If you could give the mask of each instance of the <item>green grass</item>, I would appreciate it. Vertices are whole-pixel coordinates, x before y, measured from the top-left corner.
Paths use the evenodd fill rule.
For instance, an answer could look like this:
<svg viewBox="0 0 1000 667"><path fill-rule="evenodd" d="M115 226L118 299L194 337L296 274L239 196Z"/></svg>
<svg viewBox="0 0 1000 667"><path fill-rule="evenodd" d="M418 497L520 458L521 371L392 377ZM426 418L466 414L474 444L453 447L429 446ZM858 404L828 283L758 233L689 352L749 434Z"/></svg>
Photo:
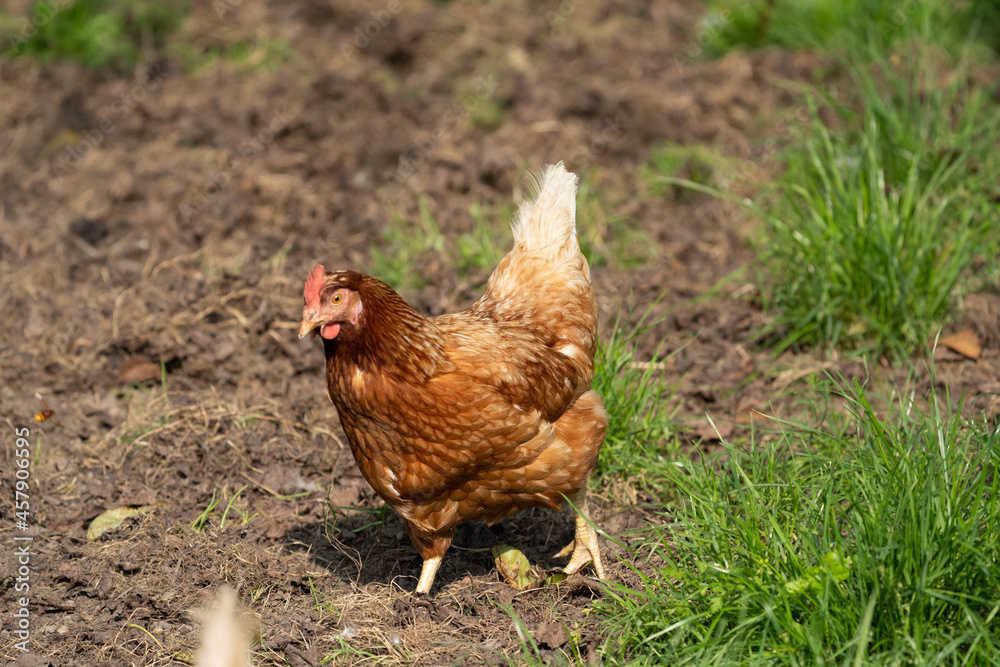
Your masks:
<svg viewBox="0 0 1000 667"><path fill-rule="evenodd" d="M776 312L776 325L783 334L781 349L792 345L835 346L904 358L929 344L938 328L953 316L959 295L980 284L968 272L1000 225L995 211L968 186L967 177L976 142L970 139L943 158L933 147L915 143L911 151L892 147L890 133L874 111L865 114L863 131L849 137L829 131L814 111L803 147L790 155L787 175L779 182L780 200L769 210L763 211L764 229L759 245L766 306ZM995 141L995 121L992 126L985 141Z"/></svg>
<svg viewBox="0 0 1000 667"><path fill-rule="evenodd" d="M640 173L650 194L660 197L670 194L677 200L682 200L690 194L690 190L663 182L663 176L674 177L709 187L726 187L729 178L725 175L733 158L728 158L706 146L699 144L686 145L673 143L666 143L654 149L649 159L640 168Z"/></svg>
<svg viewBox="0 0 1000 667"><path fill-rule="evenodd" d="M628 199L620 200L610 200L606 189L600 188L596 169L581 174L577 200L577 228L580 247L592 267L606 267L617 270L628 270L635 269L655 259L657 255L655 242L641 229L635 219L626 215L614 214L629 203Z"/></svg>
<svg viewBox="0 0 1000 667"><path fill-rule="evenodd" d="M212 495L205 509L190 525L194 530L199 531L209 525L209 519L217 513L217 509L223 499L217 488L213 488Z"/></svg>
<svg viewBox="0 0 1000 667"><path fill-rule="evenodd" d="M235 517L238 515L241 527L247 525L260 513L256 512L252 514L237 507L236 503L241 493L246 489L248 485L243 485L229 498L221 512L219 511L225 498L224 491L214 488L205 509L201 513L190 525L195 531L200 531L211 525L211 517L220 516L219 527L220 531L224 529L227 521L231 516Z"/></svg>
<svg viewBox="0 0 1000 667"><path fill-rule="evenodd" d="M635 568L636 586L610 582L607 596L595 605L610 640L605 647L605 663L642 665L821 664L866 665L933 664L998 664L1000 660L996 619L1000 606L1000 565L996 559L1000 540L1000 445L996 427L951 415L933 395L926 415L904 400L889 418L874 410L860 387L845 392L854 418L821 430L784 422L777 438L753 437L744 447L728 443L721 459L664 468L677 490L678 506L668 511L669 523L653 531L646 543L634 549L646 563Z"/></svg>
<svg viewBox="0 0 1000 667"><path fill-rule="evenodd" d="M499 101L492 97L488 98L484 100L480 100L474 96L469 96L470 103L475 105L469 112L468 119L471 126L475 128L487 131L491 131L498 128L502 125L504 118L504 111Z"/></svg>
<svg viewBox="0 0 1000 667"><path fill-rule="evenodd" d="M77 62L94 69L113 68L126 71L142 58L144 48L159 48L163 46L167 36L178 28L188 13L190 5L188 0L70 0L66 2L43 1L32 5L30 20L12 32L6 50L7 55L30 55L43 62L66 60Z"/></svg>
<svg viewBox="0 0 1000 667"><path fill-rule="evenodd" d="M663 478L662 468L671 465L677 450L675 415L677 408L671 401L675 387L666 384L663 371L656 362L640 362L637 346L652 325L648 310L633 327L629 328L620 320L614 323L606 340L600 340L595 359L595 375L592 386L603 398L609 416L609 426L594 475L605 483L623 480L655 492Z"/></svg>
<svg viewBox="0 0 1000 667"><path fill-rule="evenodd" d="M933 26L940 44L953 47L965 38L980 11L956 11L952 5L941 0L797 0L712 0L695 36L698 46L711 56L719 56L737 47L758 48L774 46L792 49L816 49L836 51L859 41L866 44L876 44L883 49L893 42L910 34L919 26Z"/></svg>
<svg viewBox="0 0 1000 667"><path fill-rule="evenodd" d="M869 52L865 61L852 57L846 62L857 104L840 106L821 93L809 94L810 117L793 135L794 146L787 151L788 169L778 182L779 197L762 212L765 224L759 243L766 305L776 312L776 323L783 332L781 345L837 346L901 358L925 349L939 328L954 318L961 295L987 285L1000 271L1000 209L994 201L1000 141L1000 115L988 92L972 86L972 65L963 57L956 60L917 40L885 54ZM837 129L831 129L816 110L823 104L838 114Z"/></svg>
<svg viewBox="0 0 1000 667"><path fill-rule="evenodd" d="M455 246L459 274L464 277L475 271L490 273L513 246L512 234L509 225L505 223L511 219L515 211L513 202L500 204L474 204L469 211L472 222L471 230L458 235Z"/></svg>
<svg viewBox="0 0 1000 667"><path fill-rule="evenodd" d="M835 84L804 93L805 117L800 114L780 155L787 168L769 192L748 206L764 222L755 240L759 257L754 265L764 304L774 317L771 338L779 348L839 348L877 357L887 354L900 359L926 350L937 332L956 318L963 295L995 282L1000 273L1000 208L997 204L996 172L1000 171L1000 110L990 91L976 85L976 68L997 61L980 43L960 41L952 29L974 35L967 13L943 18L944 7L936 2L892 3L858 0L840 6L825 2L798 3L793 11L783 3L740 3L714 33L727 45L756 43L728 32L743 30L744 14L761 11L765 4L774 5L768 28L780 32L796 24L799 36L820 28L840 31L830 44L814 36L797 44L776 37L773 43L791 46L826 45L837 53L840 74ZM682 151L655 152L645 172L652 187L670 184L726 197L723 184L709 183L699 168L683 174ZM860 14L842 15L855 5L863 10Z"/></svg>
<svg viewBox="0 0 1000 667"><path fill-rule="evenodd" d="M1000 0L973 0L970 4L970 15L981 22L978 26L978 34L994 49L1000 51Z"/></svg>
<svg viewBox="0 0 1000 667"><path fill-rule="evenodd" d="M528 626L515 611L513 607L499 602L493 602L496 606L509 616L512 622L520 649L519 653L509 656L493 649L483 648L496 657L494 664L500 664L500 660L513 667L548 667L554 665L567 666L588 664L578 644L579 633L575 632L573 628L583 624L579 621L568 621L561 623L568 637L566 645L552 652L544 652L534 638Z"/></svg>
<svg viewBox="0 0 1000 667"><path fill-rule="evenodd" d="M373 275L398 291L411 292L424 286L427 283L416 264L430 252L444 253L445 240L431 212L427 197L422 197L418 200L419 212L417 225L408 222L399 212L394 213L392 222L381 232L383 243L371 250L372 267L371 271Z"/></svg>

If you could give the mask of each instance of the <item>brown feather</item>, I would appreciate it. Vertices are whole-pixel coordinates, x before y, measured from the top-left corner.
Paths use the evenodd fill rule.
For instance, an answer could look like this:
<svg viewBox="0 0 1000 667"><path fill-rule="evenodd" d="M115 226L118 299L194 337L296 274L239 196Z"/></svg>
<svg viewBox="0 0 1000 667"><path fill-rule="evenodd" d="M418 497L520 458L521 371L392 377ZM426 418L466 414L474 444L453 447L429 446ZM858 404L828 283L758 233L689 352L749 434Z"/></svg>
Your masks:
<svg viewBox="0 0 1000 667"><path fill-rule="evenodd" d="M323 299L344 288L360 300L357 322L339 320L340 330L334 339L325 339L328 390L361 471L379 495L402 516L412 542L425 559L444 554L456 526L464 520L493 521L534 506L559 508L563 497L584 487L595 465L608 421L600 397L590 389L596 343L597 310L585 258L580 253L573 228L575 177L558 166L539 179L539 204L521 203L514 250L497 266L481 299L463 312L425 319L383 282L350 270L327 274L317 298Z"/></svg>

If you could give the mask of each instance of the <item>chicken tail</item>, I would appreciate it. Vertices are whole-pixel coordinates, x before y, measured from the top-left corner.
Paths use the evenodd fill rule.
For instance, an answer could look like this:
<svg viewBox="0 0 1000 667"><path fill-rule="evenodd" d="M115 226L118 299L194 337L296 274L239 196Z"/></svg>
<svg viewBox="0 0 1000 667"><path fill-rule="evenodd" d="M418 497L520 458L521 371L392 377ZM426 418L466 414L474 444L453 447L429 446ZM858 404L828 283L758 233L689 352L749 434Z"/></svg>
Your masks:
<svg viewBox="0 0 1000 667"><path fill-rule="evenodd" d="M511 222L515 243L519 249L535 251L550 248L554 251L562 250L567 243L572 243L572 250L578 250L575 221L578 177L565 169L563 162L553 165L548 165L539 172L532 171L526 175L521 185L515 192L515 202L520 207Z"/></svg>
<svg viewBox="0 0 1000 667"><path fill-rule="evenodd" d="M576 358L587 371L589 383L596 343L597 306L592 288L588 262L580 250L575 226L577 176L567 171L561 162L528 175L515 197L520 208L511 223L515 241L513 250L500 262L488 281L486 291L472 309L500 322L515 322L540 336L559 351Z"/></svg>

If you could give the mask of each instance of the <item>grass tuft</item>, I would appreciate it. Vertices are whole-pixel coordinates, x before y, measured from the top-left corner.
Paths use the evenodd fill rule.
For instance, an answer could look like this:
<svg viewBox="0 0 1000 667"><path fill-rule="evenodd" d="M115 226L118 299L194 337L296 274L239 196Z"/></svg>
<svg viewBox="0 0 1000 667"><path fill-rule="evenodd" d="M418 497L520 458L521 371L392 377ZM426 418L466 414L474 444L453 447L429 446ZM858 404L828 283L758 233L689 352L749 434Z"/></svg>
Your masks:
<svg viewBox="0 0 1000 667"><path fill-rule="evenodd" d="M738 47L757 49L774 46L792 49L812 49L837 50L863 44L874 44L883 49L918 30L931 29L941 44L954 47L966 38L971 23L975 21L976 12L956 12L953 7L938 0L813 0L809 2L794 0L714 0L709 3L709 11L699 26L698 43L709 56L719 56Z"/></svg>
<svg viewBox="0 0 1000 667"><path fill-rule="evenodd" d="M825 431L785 422L776 441L753 438L745 448L727 443L724 458L666 470L684 503L670 514L671 526L655 529L642 549L648 551L648 570L635 570L639 585L610 582L608 596L596 606L610 636L616 638L606 648L606 661L627 664L713 665L730 664L999 664L996 618L1000 608L1000 566L996 554L1000 535L1000 440L997 427L949 414L940 397L931 395L929 412L922 414L906 399L890 417L877 413L858 384L844 392L854 418Z"/></svg>
<svg viewBox="0 0 1000 667"><path fill-rule="evenodd" d="M640 169L640 174L645 180L647 189L655 196L662 197L670 194L678 201L683 201L685 197L690 194L690 190L676 185L670 185L664 182L663 176L678 178L708 187L718 186L725 187L729 180L726 173L732 160L701 144L686 145L671 143L666 143L654 149L648 161Z"/></svg>
<svg viewBox="0 0 1000 667"><path fill-rule="evenodd" d="M471 206L469 211L472 222L471 231L460 234L456 242L457 264L460 276L464 277L473 272L491 272L503 258L513 245L510 226L501 222L511 220L515 210L513 203L493 204L482 204L476 203Z"/></svg>
<svg viewBox="0 0 1000 667"><path fill-rule="evenodd" d="M762 198L762 205L740 200L765 222L758 243L758 277L765 306L774 313L778 347L838 347L876 356L888 354L900 360L927 348L937 331L954 319L963 295L987 285L1000 276L1000 208L996 200L996 174L1000 167L1000 117L988 91L975 86L976 47L967 45L952 55L943 50L946 38L935 34L935 3L923 3L898 22L899 34L887 41L879 31L878 14L868 15L847 43L842 62L850 97L844 101L818 89L805 94L807 112L791 132L792 145L782 153L788 167L774 185L777 196ZM670 184L735 200L701 177L677 178L677 160L653 160L647 178L653 185Z"/></svg>
<svg viewBox="0 0 1000 667"><path fill-rule="evenodd" d="M31 18L20 29L13 32L7 50L9 55L30 55L43 62L66 60L77 62L93 69L114 68L124 71L141 60L144 48L162 48L168 35L178 28L188 13L190 5L188 0L78 0L56 2L46 0L32 5Z"/></svg>
<svg viewBox="0 0 1000 667"><path fill-rule="evenodd" d="M929 147L916 145L911 151L894 150L887 140L888 131L874 112L866 114L863 131L851 142L827 129L814 108L809 130L815 137L805 140L804 148L790 157L788 174L779 186L782 198L774 210L766 212L762 255L768 307L778 311L776 323L787 331L780 348L802 345L837 346L904 358L928 344L935 331L951 317L960 294L977 284L965 274L980 255L991 229L1000 229L996 214L978 203L963 181L973 156L972 139L943 159Z"/></svg>
<svg viewBox="0 0 1000 667"><path fill-rule="evenodd" d="M661 469L669 464L677 445L675 436L677 430L674 418L678 406L671 407L671 399L675 388L667 384L658 361L642 362L638 360L637 343L653 324L647 311L632 328L627 328L620 319L616 321L606 341L599 342L595 360L595 374L592 386L603 398L609 417L609 424L595 474L606 481L626 479L649 490L655 490L662 475Z"/></svg>

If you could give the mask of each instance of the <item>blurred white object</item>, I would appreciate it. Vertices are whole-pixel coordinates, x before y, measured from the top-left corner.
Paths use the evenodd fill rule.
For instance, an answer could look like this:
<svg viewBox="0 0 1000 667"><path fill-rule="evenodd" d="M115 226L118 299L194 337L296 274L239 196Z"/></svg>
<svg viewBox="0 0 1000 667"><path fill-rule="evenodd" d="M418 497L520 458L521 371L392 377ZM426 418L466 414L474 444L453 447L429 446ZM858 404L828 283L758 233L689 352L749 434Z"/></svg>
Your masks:
<svg viewBox="0 0 1000 667"><path fill-rule="evenodd" d="M215 607L206 610L205 623L203 633L202 646L198 654L197 667L250 667L249 646L246 634L239 620L236 609L236 597L234 592L229 586L223 586L217 591Z"/></svg>

